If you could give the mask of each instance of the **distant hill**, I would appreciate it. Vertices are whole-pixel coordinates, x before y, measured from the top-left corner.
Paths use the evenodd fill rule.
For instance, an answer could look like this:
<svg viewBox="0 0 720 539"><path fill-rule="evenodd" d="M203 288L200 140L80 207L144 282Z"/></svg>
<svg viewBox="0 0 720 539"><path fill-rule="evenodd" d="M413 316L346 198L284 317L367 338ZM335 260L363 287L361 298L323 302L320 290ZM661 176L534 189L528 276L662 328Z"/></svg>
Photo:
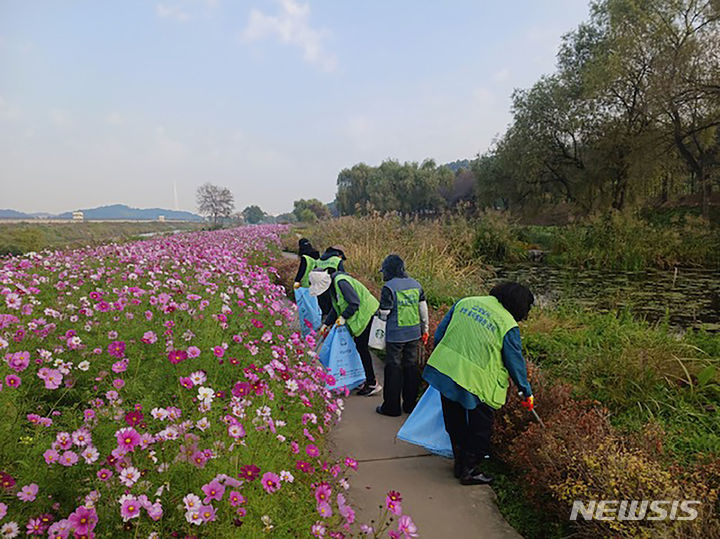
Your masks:
<svg viewBox="0 0 720 539"><path fill-rule="evenodd" d="M33 217L32 215L20 212L10 209L0 209L0 219L32 219Z"/></svg>
<svg viewBox="0 0 720 539"><path fill-rule="evenodd" d="M462 169L471 169L471 161L468 159L461 160L457 160L453 162L440 165L451 169L455 173Z"/></svg>
<svg viewBox="0 0 720 539"><path fill-rule="evenodd" d="M157 220L160 215L164 216L166 220L198 221L204 221L203 217L190 212L156 208L139 209L120 204L105 206L81 210L86 220ZM10 209L0 209L0 220L5 219L72 219L72 212L66 212L56 215L44 212L38 212L29 214Z"/></svg>
<svg viewBox="0 0 720 539"><path fill-rule="evenodd" d="M202 217L193 213L185 211L179 211L157 208L148 208L144 209L134 208L120 204L111 205L82 210L85 220L155 220L162 215L168 220L203 221ZM66 212L55 216L60 219L72 219L72 212Z"/></svg>

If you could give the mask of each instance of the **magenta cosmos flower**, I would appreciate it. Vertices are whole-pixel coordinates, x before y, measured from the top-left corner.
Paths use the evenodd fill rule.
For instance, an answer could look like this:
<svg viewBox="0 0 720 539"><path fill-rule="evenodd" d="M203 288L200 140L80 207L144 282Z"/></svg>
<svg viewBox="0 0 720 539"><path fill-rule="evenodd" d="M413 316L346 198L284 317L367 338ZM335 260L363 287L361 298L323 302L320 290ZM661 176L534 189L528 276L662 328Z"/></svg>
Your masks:
<svg viewBox="0 0 720 539"><path fill-rule="evenodd" d="M178 364L183 361L187 359L188 356L186 351L181 350L173 350L167 354L168 360L173 364Z"/></svg>
<svg viewBox="0 0 720 539"><path fill-rule="evenodd" d="M252 481L258 477L260 472L260 468L253 464L249 464L251 465L246 465L242 466L239 475L240 478L248 481Z"/></svg>
<svg viewBox="0 0 720 539"><path fill-rule="evenodd" d="M131 427L121 429L116 432L116 438L118 443L118 447L127 452L133 451L135 447L141 442L141 438L135 429Z"/></svg>
<svg viewBox="0 0 720 539"><path fill-rule="evenodd" d="M76 534L81 535L88 535L89 531L94 528L98 520L97 515L94 509L90 509L83 506L77 508L74 512L70 514L67 520L74 529Z"/></svg>
<svg viewBox="0 0 720 539"><path fill-rule="evenodd" d="M121 505L121 514L123 521L127 522L129 520L138 517L140 513L141 503L134 497L130 497L124 501Z"/></svg>
<svg viewBox="0 0 720 539"><path fill-rule="evenodd" d="M108 352L111 356L116 357L121 359L124 357L126 346L124 341L112 341L108 346Z"/></svg>
<svg viewBox="0 0 720 539"><path fill-rule="evenodd" d="M209 504L213 500L221 501L225 490L225 486L216 480L214 480L209 483L202 486L202 490L206 495L202 503Z"/></svg>
<svg viewBox="0 0 720 539"><path fill-rule="evenodd" d="M267 472L262 476L261 483L265 491L269 493L274 493L280 489L280 477L276 474L271 472Z"/></svg>

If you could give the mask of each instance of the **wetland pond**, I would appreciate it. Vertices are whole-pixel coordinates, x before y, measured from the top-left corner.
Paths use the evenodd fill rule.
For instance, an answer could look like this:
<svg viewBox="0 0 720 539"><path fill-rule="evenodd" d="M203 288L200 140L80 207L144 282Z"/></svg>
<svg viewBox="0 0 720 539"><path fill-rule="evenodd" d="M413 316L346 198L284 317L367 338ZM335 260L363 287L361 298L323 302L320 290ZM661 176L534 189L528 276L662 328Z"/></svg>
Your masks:
<svg viewBox="0 0 720 539"><path fill-rule="evenodd" d="M540 305L550 305L562 302L574 304L581 307L605 311L627 308L635 314L652 322L662 321L667 316L670 325L679 328L703 329L713 332L720 332L720 271L715 269L681 268L667 270L619 271L566 268L544 265L526 265L520 265L496 267L497 280L511 280L520 282L530 287Z"/></svg>

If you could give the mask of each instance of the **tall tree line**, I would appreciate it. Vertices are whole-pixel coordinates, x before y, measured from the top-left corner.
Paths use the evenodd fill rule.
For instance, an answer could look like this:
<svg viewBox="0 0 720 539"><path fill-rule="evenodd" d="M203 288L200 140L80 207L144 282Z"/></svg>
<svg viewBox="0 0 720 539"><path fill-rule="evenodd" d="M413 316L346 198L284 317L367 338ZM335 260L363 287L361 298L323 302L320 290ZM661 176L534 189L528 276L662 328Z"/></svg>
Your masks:
<svg viewBox="0 0 720 539"><path fill-rule="evenodd" d="M563 38L556 72L542 78L530 88L513 92L513 122L492 149L473 162L480 205L524 206L567 202L586 212L644 204L649 198L665 198L687 194L699 195L703 215L708 217L710 196L720 177L720 0L600 0L591 4L591 18Z"/></svg>

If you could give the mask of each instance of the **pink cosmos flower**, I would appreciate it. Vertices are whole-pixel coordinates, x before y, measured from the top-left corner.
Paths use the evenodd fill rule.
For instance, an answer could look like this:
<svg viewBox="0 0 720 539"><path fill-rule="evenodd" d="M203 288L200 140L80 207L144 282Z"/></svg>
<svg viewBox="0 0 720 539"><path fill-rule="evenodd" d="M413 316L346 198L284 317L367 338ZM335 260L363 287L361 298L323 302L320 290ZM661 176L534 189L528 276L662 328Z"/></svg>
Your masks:
<svg viewBox="0 0 720 539"><path fill-rule="evenodd" d="M55 463L57 463L60 457L59 452L53 449L49 449L44 452L43 456L47 464L50 465Z"/></svg>
<svg viewBox="0 0 720 539"><path fill-rule="evenodd" d="M121 516L125 522L138 517L140 513L141 503L134 497L130 497L122 502L121 507Z"/></svg>
<svg viewBox="0 0 720 539"><path fill-rule="evenodd" d="M216 346L213 348L213 352L216 357L221 358L223 357L225 353L225 349L221 346Z"/></svg>
<svg viewBox="0 0 720 539"><path fill-rule="evenodd" d="M330 504L326 502L322 502L322 503L317 504L317 511L323 518L327 518L331 517L333 513Z"/></svg>
<svg viewBox="0 0 720 539"><path fill-rule="evenodd" d="M26 534L29 535L43 535L46 527L40 518L31 518L28 522L26 526L27 531Z"/></svg>
<svg viewBox="0 0 720 539"><path fill-rule="evenodd" d="M157 337L155 333L151 331L146 331L141 339L141 341L147 344L152 344L156 342L157 341Z"/></svg>
<svg viewBox="0 0 720 539"><path fill-rule="evenodd" d="M5 378L5 383L7 387L17 388L18 387L22 384L22 381L20 377L16 375L10 374L12 375L7 375Z"/></svg>
<svg viewBox="0 0 720 539"><path fill-rule="evenodd" d="M346 457L344 462L347 467L352 469L356 471L358 467L358 463L356 459L350 457Z"/></svg>
<svg viewBox="0 0 720 539"><path fill-rule="evenodd" d="M17 494L17 496L21 501L26 502L31 502L35 500L37 495L38 489L39 488L37 484L32 483L32 484L24 486L21 489Z"/></svg>
<svg viewBox="0 0 720 539"><path fill-rule="evenodd" d="M97 476L100 480L105 481L106 481L112 477L113 473L112 471L106 468L102 468L97 472Z"/></svg>
<svg viewBox="0 0 720 539"><path fill-rule="evenodd" d="M108 353L112 356L121 359L124 357L126 346L124 341L112 341L108 346Z"/></svg>
<svg viewBox="0 0 720 539"><path fill-rule="evenodd" d="M66 467L72 466L78 462L79 458L77 454L72 451L65 451L59 459L59 463Z"/></svg>
<svg viewBox="0 0 720 539"><path fill-rule="evenodd" d="M49 527L48 532L48 537L51 539L66 539L69 537L71 526L68 519L63 519L59 521L54 523Z"/></svg>
<svg viewBox="0 0 720 539"><path fill-rule="evenodd" d="M316 488L314 493L317 503L328 502L330 498L331 492L331 488L327 482L321 482Z"/></svg>
<svg viewBox="0 0 720 539"><path fill-rule="evenodd" d="M95 526L98 520L95 509L90 509L80 505L74 512L70 514L67 520L74 529L76 534L81 535L87 535Z"/></svg>
<svg viewBox="0 0 720 539"><path fill-rule="evenodd" d="M196 346L189 346L187 350L187 354L188 358L198 358L201 353L201 349Z"/></svg>
<svg viewBox="0 0 720 539"><path fill-rule="evenodd" d="M118 430L116 433L116 438L118 445L118 447L127 452L133 451L135 447L141 442L141 437L133 427L128 427Z"/></svg>
<svg viewBox="0 0 720 539"><path fill-rule="evenodd" d="M319 521L314 524L313 524L311 528L311 532L314 537L324 537L326 533L326 529L324 525L320 522Z"/></svg>
<svg viewBox="0 0 720 539"><path fill-rule="evenodd" d="M7 505L4 503L0 502L0 520L1 520L6 516L7 512Z"/></svg>
<svg viewBox="0 0 720 539"><path fill-rule="evenodd" d="M23 351L5 355L5 357L9 367L19 373L25 370L29 365L30 354L26 351Z"/></svg>
<svg viewBox="0 0 720 539"><path fill-rule="evenodd" d="M216 480L210 481L210 483L203 485L201 489L206 495L202 503L209 504L213 500L221 501L225 490L225 486L220 483Z"/></svg>
<svg viewBox="0 0 720 539"><path fill-rule="evenodd" d="M194 387L194 383L190 377L180 377L179 379L180 385L188 389L192 389Z"/></svg>
<svg viewBox="0 0 720 539"><path fill-rule="evenodd" d="M317 447L313 444L309 444L306 448L306 452L308 456L314 457L318 457L319 455L319 451Z"/></svg>
<svg viewBox="0 0 720 539"><path fill-rule="evenodd" d="M228 498L231 506L235 507L244 504L246 500L246 498L238 492L236 491L231 491Z"/></svg>
<svg viewBox="0 0 720 539"><path fill-rule="evenodd" d="M405 538L409 538L418 537L417 528L410 516L406 515L401 515L398 521L398 531L402 533Z"/></svg>
<svg viewBox="0 0 720 539"><path fill-rule="evenodd" d="M280 489L280 477L276 474L271 472L267 472L262 476L261 483L264 489L268 493L274 493Z"/></svg>
<svg viewBox="0 0 720 539"><path fill-rule="evenodd" d="M200 516L204 522L210 522L216 520L216 512L214 508L210 505L205 505L200 507L199 512Z"/></svg>

